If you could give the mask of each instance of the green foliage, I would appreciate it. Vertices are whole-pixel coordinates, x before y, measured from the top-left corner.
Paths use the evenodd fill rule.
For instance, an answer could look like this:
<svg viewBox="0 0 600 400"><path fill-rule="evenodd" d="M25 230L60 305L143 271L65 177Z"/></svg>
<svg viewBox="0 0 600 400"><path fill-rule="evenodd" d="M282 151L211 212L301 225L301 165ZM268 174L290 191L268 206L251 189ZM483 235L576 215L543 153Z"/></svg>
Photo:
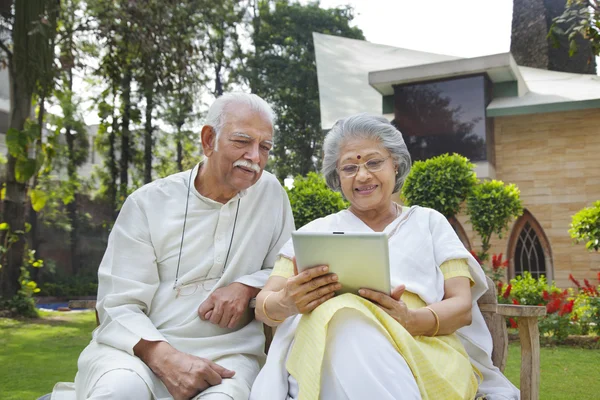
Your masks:
<svg viewBox="0 0 600 400"><path fill-rule="evenodd" d="M586 248L590 251L600 251L600 201L596 201L592 207L588 207L581 210L573 216L571 226L569 233L571 237L577 242L583 241L586 242Z"/></svg>
<svg viewBox="0 0 600 400"><path fill-rule="evenodd" d="M549 30L548 36L556 47L560 46L559 36L566 36L569 42L569 55L573 56L578 50L576 39L582 38L590 43L594 56L600 56L600 6L596 0L567 0L565 9L561 15L553 19L553 23Z"/></svg>
<svg viewBox="0 0 600 400"><path fill-rule="evenodd" d="M492 234L496 234L501 238L511 221L522 214L522 206L520 198L520 190L513 184L505 185L502 181L493 180L482 182L475 186L467 198L467 212L474 230L478 233L482 240L482 251L477 255L484 263L488 257L489 244Z"/></svg>
<svg viewBox="0 0 600 400"><path fill-rule="evenodd" d="M51 282L45 282L41 284L40 291L37 296L46 296L74 298L85 296L97 296L98 285L97 276L93 275L78 275L76 276L58 276Z"/></svg>
<svg viewBox="0 0 600 400"><path fill-rule="evenodd" d="M316 173L312 172L305 177L297 176L294 181L294 188L287 190L295 222L297 229L314 220L340 211L348 207L341 194L328 188L323 177Z"/></svg>
<svg viewBox="0 0 600 400"><path fill-rule="evenodd" d="M581 334L586 335L593 332L600 337L600 297L596 296L595 297L591 296L587 293L579 292L575 298L574 309L574 315L580 328Z"/></svg>
<svg viewBox="0 0 600 400"><path fill-rule="evenodd" d="M542 275L539 279L534 279L529 271L524 271L523 276L520 275L510 280L510 287L511 285L510 296L511 300L515 298L520 305L541 305L546 303L544 296L544 291L551 293L562 292L553 283L549 286L545 276ZM507 300L501 293L498 299L505 304L507 302L500 299ZM508 285L505 285L503 294L505 292Z"/></svg>
<svg viewBox="0 0 600 400"><path fill-rule="evenodd" d="M324 135L320 121L319 98L313 32L346 37L356 39L365 39L360 29L349 26L354 16L351 8L322 9L316 2L305 5L285 0L263 0L255 2L252 38L255 50L246 56L246 61L240 73L247 81L253 92L259 95L272 104L277 115L276 144L273 153L273 171L282 182L287 176L305 175L309 172L320 170L321 148Z"/></svg>
<svg viewBox="0 0 600 400"><path fill-rule="evenodd" d="M578 327L572 323L570 314L561 315L557 313L547 314L547 315L539 321L539 331L542 336L546 335L549 341L557 343L564 343L568 336L579 333Z"/></svg>
<svg viewBox="0 0 600 400"><path fill-rule="evenodd" d="M498 303L511 304L546 306L547 315L539 320L539 331L546 340L557 343L563 343L569 335L580 334L586 335L592 332L600 335L600 286L594 286L588 280L584 279L585 285L581 285L571 274L569 279L576 285L576 289L560 290L553 282L549 284L544 276L537 279L533 278L529 272L525 271L523 276L518 276L510 281L507 285L499 285L498 296ZM597 279L600 283L600 273ZM516 324L511 318L511 324Z"/></svg>
<svg viewBox="0 0 600 400"><path fill-rule="evenodd" d="M37 158L30 158L29 154L29 150L39 138L39 125L30 121L25 124L25 128L21 131L11 127L6 134L6 143L9 153L15 160L15 179L20 183L26 183L40 169L44 161L43 154L39 154Z"/></svg>
<svg viewBox="0 0 600 400"><path fill-rule="evenodd" d="M461 205L478 181L473 170L474 165L466 158L457 154L445 154L422 161L418 161L414 163L402 190L406 205L418 205L435 209L448 218L452 217L459 213Z"/></svg>
<svg viewBox="0 0 600 400"><path fill-rule="evenodd" d="M36 282L31 279L29 268L42 268L44 264L42 260L35 257L35 250L27 250L27 258L24 265L20 267L21 272L19 280L20 282L20 289L15 296L10 299L0 299L0 310L2 314L13 317L18 317L35 318L38 316L33 296L40 292Z"/></svg>

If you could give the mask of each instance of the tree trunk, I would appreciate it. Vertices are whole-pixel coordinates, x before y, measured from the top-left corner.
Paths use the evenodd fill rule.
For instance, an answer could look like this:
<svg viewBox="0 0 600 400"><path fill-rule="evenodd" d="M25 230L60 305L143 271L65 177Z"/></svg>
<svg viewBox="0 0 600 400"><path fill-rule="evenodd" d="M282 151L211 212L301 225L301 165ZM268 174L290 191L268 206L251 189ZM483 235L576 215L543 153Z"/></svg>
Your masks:
<svg viewBox="0 0 600 400"><path fill-rule="evenodd" d="M8 223L10 231L2 231L1 244L7 243L6 236L11 232L20 230L24 232L26 192L27 188L25 183L17 182L15 175L16 163L17 159L8 153L6 176L6 190L3 202L3 212L4 222ZM25 122L31 113L31 101L33 92L28 90L27 85L22 81L25 77L21 74L16 74L13 58L9 62L10 97L11 107L11 112L9 129L23 130ZM24 257L25 242L22 238L11 245L6 254L0 273L0 296L6 299L12 298L18 291L20 287L19 279Z"/></svg>
<svg viewBox="0 0 600 400"><path fill-rule="evenodd" d="M75 192L73 200L66 205L69 220L71 227L69 244L70 248L71 270L72 274L76 274L79 269L79 261L77 251L79 228L77 210L77 195ZM66 126L66 139L68 151L67 171L70 182L72 182L76 179L75 152L75 138L70 126Z"/></svg>
<svg viewBox="0 0 600 400"><path fill-rule="evenodd" d="M117 86L116 82L113 82L113 93L112 122L111 131L108 137L109 144L108 167L110 178L109 186L107 191L108 195L109 203L113 212L113 216L116 217L116 213L117 205L116 201L117 193L117 188L118 168L116 158L116 133L118 129L118 122L115 114L117 93Z"/></svg>
<svg viewBox="0 0 600 400"><path fill-rule="evenodd" d="M223 88L221 74L221 67L222 66L218 65L215 68L215 97L220 97L223 93Z"/></svg>
<svg viewBox="0 0 600 400"><path fill-rule="evenodd" d="M176 153L177 165L179 172L183 171L183 149L181 133L182 123L178 123L177 128L177 141L176 146L177 144Z"/></svg>
<svg viewBox="0 0 600 400"><path fill-rule="evenodd" d="M124 201L127 196L128 178L128 168L130 160L129 147L130 132L129 128L131 113L131 91L132 73L131 66L128 66L122 81L122 110L121 148L120 171L120 192L119 190L120 201Z"/></svg>
<svg viewBox="0 0 600 400"><path fill-rule="evenodd" d="M152 181L152 158L153 138L152 115L154 104L154 100L153 96L154 92L154 83L150 81L145 89L146 106L145 117L145 129L144 152L144 159L145 163L144 168L144 182L148 183Z"/></svg>

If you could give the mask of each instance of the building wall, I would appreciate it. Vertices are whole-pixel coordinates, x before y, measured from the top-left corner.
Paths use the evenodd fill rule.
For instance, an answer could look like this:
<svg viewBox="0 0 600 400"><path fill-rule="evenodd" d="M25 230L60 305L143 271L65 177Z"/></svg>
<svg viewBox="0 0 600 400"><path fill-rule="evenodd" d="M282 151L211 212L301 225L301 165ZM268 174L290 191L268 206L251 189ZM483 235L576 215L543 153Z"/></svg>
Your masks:
<svg viewBox="0 0 600 400"><path fill-rule="evenodd" d="M496 178L507 183L514 183L519 187L524 207L528 209L542 227L550 244L553 262L553 277L561 288L571 286L568 277L571 272L578 279L586 278L595 283L600 269L600 253L588 253L583 244L574 244L568 233L572 215L600 198L600 114L597 109L495 118L494 122L496 146ZM512 229L504 239L493 238L491 253L508 253L508 237ZM476 249L480 244L465 216L461 215L459 219Z"/></svg>

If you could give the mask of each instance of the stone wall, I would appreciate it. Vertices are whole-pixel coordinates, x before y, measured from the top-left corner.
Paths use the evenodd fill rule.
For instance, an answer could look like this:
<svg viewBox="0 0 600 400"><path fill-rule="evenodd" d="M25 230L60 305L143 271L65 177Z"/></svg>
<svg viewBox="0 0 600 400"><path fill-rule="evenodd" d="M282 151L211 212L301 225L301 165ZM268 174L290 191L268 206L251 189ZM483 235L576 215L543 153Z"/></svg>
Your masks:
<svg viewBox="0 0 600 400"><path fill-rule="evenodd" d="M588 253L583 244L574 245L568 233L572 215L600 198L600 112L595 109L586 110L494 118L496 148L496 178L507 183L514 183L520 188L523 205L539 223L543 229L551 247L553 267L553 277L561 288L571 286L567 276L571 273L578 279L586 278L595 283L600 269L600 253ZM508 254L508 237L501 239L493 237L491 252ZM465 216L461 215L459 219L475 248L481 245L473 231ZM512 225L507 236L511 234Z"/></svg>

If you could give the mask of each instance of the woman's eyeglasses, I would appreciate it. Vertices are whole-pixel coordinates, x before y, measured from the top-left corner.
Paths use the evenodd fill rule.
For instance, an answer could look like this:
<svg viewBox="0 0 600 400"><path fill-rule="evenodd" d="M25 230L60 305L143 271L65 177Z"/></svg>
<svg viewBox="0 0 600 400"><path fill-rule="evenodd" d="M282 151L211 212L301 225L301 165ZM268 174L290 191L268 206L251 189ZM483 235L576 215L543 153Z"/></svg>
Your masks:
<svg viewBox="0 0 600 400"><path fill-rule="evenodd" d="M385 158L381 158L371 159L364 163L360 164L346 164L337 169L341 177L346 178L350 178L356 176L361 166L363 166L370 172L377 172L382 170L386 161L391 157L389 156Z"/></svg>

